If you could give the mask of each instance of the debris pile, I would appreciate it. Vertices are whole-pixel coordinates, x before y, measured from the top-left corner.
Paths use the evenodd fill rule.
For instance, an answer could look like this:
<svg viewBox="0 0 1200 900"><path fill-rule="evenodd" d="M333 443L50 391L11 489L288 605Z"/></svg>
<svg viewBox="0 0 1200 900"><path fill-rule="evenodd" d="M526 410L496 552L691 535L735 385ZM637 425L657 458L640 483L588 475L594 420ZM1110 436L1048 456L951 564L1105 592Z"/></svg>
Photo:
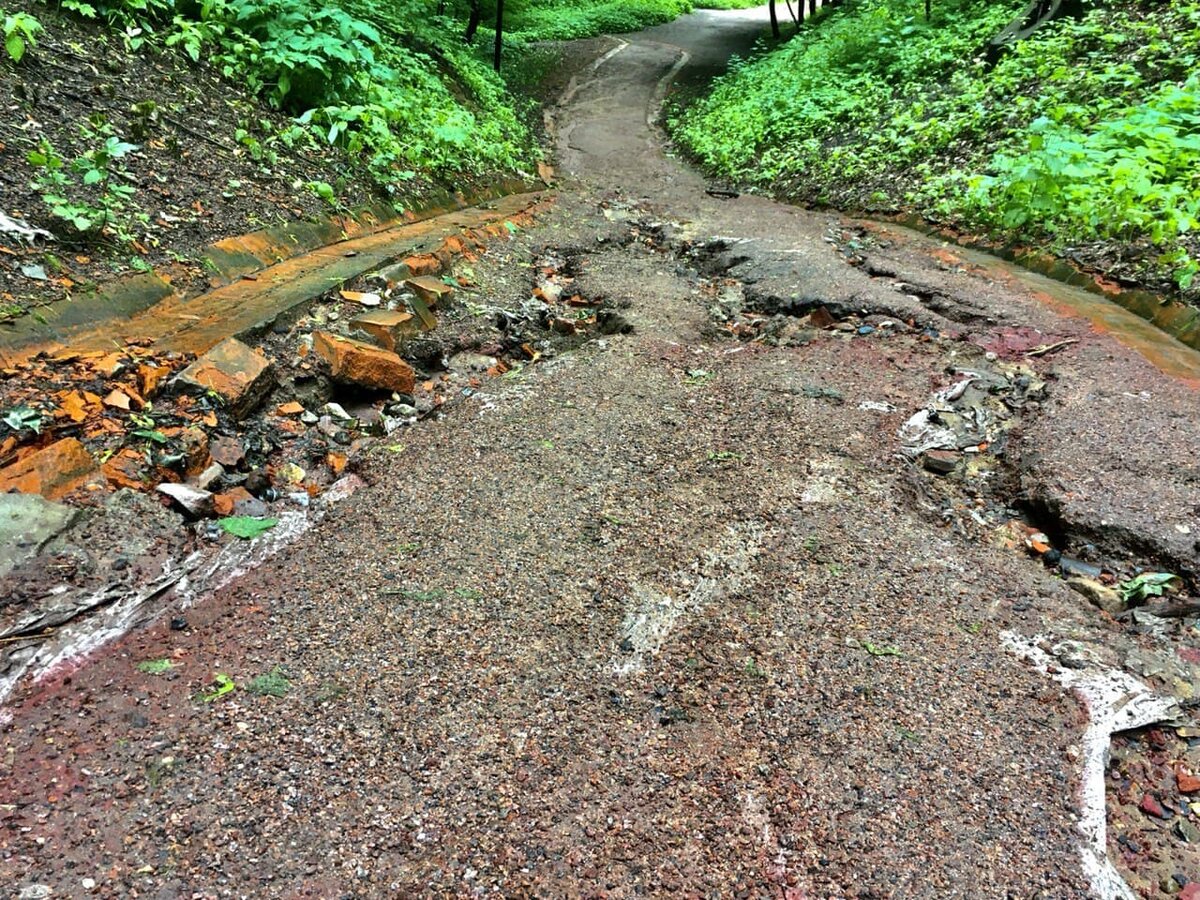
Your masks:
<svg viewBox="0 0 1200 900"><path fill-rule="evenodd" d="M328 293L292 323L279 322L251 343L230 336L197 357L160 350L146 340L103 351L67 351L39 357L0 371L0 492L34 493L75 506L100 506L115 490L130 489L152 495L190 520L246 516L266 517L278 504L305 504L345 472L370 441L430 415L450 400L470 394L485 378L499 376L598 334L625 332L631 327L618 312L583 297L572 273L579 260L567 253L547 249L535 265L528 295L515 309L487 302L470 268L484 242L467 235L446 259L434 254L411 257ZM459 260L457 274L444 271L449 260Z"/></svg>

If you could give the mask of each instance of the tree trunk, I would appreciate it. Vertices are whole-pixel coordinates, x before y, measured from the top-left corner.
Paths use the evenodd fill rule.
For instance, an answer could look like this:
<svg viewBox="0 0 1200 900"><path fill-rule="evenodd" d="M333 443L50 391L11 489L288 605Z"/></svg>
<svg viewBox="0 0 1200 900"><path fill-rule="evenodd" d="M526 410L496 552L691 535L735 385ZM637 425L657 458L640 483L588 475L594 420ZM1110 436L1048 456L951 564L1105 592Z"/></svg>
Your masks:
<svg viewBox="0 0 1200 900"><path fill-rule="evenodd" d="M769 6L770 20L773 37L778 38L781 36L776 7L776 0L770 0Z"/></svg>
<svg viewBox="0 0 1200 900"><path fill-rule="evenodd" d="M464 39L467 44L473 43L478 28L480 24L481 12L479 0L472 0L470 7L470 12Z"/></svg>
<svg viewBox="0 0 1200 900"><path fill-rule="evenodd" d="M496 0L496 18L495 35L494 58L494 68L497 73L501 70L502 53L503 17L503 0Z"/></svg>

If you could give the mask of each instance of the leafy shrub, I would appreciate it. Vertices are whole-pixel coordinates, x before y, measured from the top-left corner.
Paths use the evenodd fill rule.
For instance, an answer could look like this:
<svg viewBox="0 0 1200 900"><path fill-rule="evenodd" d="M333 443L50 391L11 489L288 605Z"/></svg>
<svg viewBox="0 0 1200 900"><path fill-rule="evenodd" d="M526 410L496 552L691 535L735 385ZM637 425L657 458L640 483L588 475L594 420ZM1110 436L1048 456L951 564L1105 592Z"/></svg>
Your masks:
<svg viewBox="0 0 1200 900"><path fill-rule="evenodd" d="M126 215L128 202L135 189L121 180L126 174L121 161L131 153L139 149L136 145L122 141L112 132L111 127L102 123L99 127L84 126L82 130L85 138L96 144L69 163L61 157L48 139L43 138L35 149L26 158L36 171L32 186L40 193L43 203L52 216L64 221L82 237L93 238L108 230L125 243L133 240L132 223Z"/></svg>
<svg viewBox="0 0 1200 900"><path fill-rule="evenodd" d="M8 55L14 63L20 63L28 49L36 46L38 36L44 29L40 22L34 17L27 13L21 12L6 14L0 11L2 18L4 45Z"/></svg>
<svg viewBox="0 0 1200 900"><path fill-rule="evenodd" d="M1095 6L1081 20L1060 19L1012 47L992 69L980 57L982 45L1020 11L1022 3L945 0L934 4L932 22L923 21L923 0L849 0L803 28L799 36L776 51L734 68L700 103L671 119L675 137L709 169L811 201L872 208L907 208L966 227L983 227L1003 236L1047 239L1060 248L1085 240L1111 240L1141 247L1147 271L1168 275L1184 288L1194 283L1200 210L1200 75L1200 1Z"/></svg>

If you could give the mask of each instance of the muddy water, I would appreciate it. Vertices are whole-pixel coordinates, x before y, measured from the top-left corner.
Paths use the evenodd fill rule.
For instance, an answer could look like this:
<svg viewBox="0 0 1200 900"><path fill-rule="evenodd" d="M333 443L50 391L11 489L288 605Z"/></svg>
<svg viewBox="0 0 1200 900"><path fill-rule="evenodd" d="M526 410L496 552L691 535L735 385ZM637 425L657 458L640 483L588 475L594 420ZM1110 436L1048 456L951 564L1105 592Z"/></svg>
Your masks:
<svg viewBox="0 0 1200 900"><path fill-rule="evenodd" d="M953 253L970 264L985 269L995 280L1018 284L1035 297L1060 313L1086 319L1096 331L1110 335L1139 353L1165 373L1200 388L1200 352L1177 339L1152 322L1104 295L1070 285L980 250L954 245ZM1144 292L1128 292L1153 300L1166 316L1175 306L1189 312L1191 308L1169 301L1164 303L1158 298ZM918 236L921 232L888 222L886 228Z"/></svg>

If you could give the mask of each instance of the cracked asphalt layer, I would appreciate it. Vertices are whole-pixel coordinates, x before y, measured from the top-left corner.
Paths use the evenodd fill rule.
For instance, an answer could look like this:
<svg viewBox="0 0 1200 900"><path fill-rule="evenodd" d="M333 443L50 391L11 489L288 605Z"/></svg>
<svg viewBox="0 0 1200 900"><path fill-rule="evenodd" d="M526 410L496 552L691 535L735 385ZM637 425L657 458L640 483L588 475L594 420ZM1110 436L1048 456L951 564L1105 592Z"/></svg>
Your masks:
<svg viewBox="0 0 1200 900"><path fill-rule="evenodd" d="M943 311L845 259L826 239L840 220L751 197L709 197L704 179L667 155L652 114L683 47L709 45L716 28L741 47L760 27L742 14L704 14L637 36L595 68L583 68L555 119L564 185L545 220L473 263L474 280L501 301L528 298L531 264L548 245L576 256L582 292L618 303L634 328L486 383L479 392L372 453L361 474L368 484L279 556L185 612L186 630L161 624L131 633L67 676L25 691L5 724L0 816L0 881L21 888L45 884L56 896L241 897L539 896L544 897L1088 897L1079 857L1077 759L1085 714L1076 701L1001 647L1001 631L1075 638L1102 648L1119 639L1117 627L1023 554L960 534L922 502L932 477L898 456L896 430L963 366L985 365L989 339L1016 326L1081 343L1033 363L1048 382L1048 403L1022 414L1012 455L1040 460L1013 477L1045 481L1080 504L1079 522L1168 538L1194 498L1181 488L1154 517L1132 498L1194 444L1193 388L1164 376L1126 346L989 273L938 263L929 241L897 236L885 252L907 280L939 280ZM720 237L731 250L723 271L760 302L791 302L913 321L913 329L872 340L835 328L778 348L715 334L703 267L686 252ZM291 683L281 698L238 691L208 704L196 696L218 671L241 684L277 668ZM1120 396L1133 386L1154 396L1132 436L1078 393ZM1129 464L1118 448L1156 425L1160 453L1153 473ZM1105 435L1104 471L1079 456L1091 434ZM1093 521L1081 483L1112 482ZM176 667L158 677L136 671L136 662L167 657Z"/></svg>

